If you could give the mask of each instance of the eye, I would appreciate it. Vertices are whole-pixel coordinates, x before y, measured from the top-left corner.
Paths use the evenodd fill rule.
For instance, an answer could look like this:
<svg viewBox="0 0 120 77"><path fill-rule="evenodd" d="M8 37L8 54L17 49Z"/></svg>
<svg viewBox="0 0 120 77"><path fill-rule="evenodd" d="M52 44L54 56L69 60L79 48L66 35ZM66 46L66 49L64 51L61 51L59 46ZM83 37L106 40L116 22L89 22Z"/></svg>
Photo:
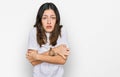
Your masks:
<svg viewBox="0 0 120 77"><path fill-rule="evenodd" d="M51 17L52 19L56 19L56 17Z"/></svg>
<svg viewBox="0 0 120 77"><path fill-rule="evenodd" d="M42 17L42 19L47 19L47 17Z"/></svg>

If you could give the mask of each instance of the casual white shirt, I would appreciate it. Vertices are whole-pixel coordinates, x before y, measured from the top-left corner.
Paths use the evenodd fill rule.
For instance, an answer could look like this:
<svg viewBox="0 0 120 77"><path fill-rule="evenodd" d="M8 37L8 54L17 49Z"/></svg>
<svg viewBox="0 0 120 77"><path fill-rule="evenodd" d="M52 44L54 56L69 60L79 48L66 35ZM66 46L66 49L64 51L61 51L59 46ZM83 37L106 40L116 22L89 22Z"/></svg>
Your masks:
<svg viewBox="0 0 120 77"><path fill-rule="evenodd" d="M45 62L42 63L37 65L36 64L33 68L33 77L62 77L64 72L63 65L57 64L53 64ZM37 42L37 35L36 37L37 31L35 26L30 32L29 35L28 45L28 49L31 49L38 50L38 53L42 53L47 51L51 48L49 47L54 47L50 45L49 44L49 39L48 39L50 34L48 33L46 33L47 38L47 42L44 46L43 44L41 48ZM68 48L67 35L65 30L62 26L61 33L61 38L59 35L57 42L58 43L54 46L57 46L61 44L66 44Z"/></svg>

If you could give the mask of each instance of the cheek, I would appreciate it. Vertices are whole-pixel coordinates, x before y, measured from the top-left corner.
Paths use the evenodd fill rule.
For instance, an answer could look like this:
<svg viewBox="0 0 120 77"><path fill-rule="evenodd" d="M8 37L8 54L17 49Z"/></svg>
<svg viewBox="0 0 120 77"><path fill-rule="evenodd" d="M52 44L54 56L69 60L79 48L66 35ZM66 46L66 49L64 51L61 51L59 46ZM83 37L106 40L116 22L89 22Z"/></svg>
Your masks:
<svg viewBox="0 0 120 77"><path fill-rule="evenodd" d="M42 20L42 24L46 24L47 22L44 20Z"/></svg>
<svg viewBox="0 0 120 77"><path fill-rule="evenodd" d="M42 21L42 25L44 28L47 24L46 21Z"/></svg>
<svg viewBox="0 0 120 77"><path fill-rule="evenodd" d="M54 21L53 20L52 25L55 25L56 23L56 21Z"/></svg>

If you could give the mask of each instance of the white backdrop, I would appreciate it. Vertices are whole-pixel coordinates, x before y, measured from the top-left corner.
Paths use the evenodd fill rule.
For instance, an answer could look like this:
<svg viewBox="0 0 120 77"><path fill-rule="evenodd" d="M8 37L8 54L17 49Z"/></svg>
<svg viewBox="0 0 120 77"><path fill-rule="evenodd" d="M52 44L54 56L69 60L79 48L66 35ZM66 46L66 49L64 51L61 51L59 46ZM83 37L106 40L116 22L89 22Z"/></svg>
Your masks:
<svg viewBox="0 0 120 77"><path fill-rule="evenodd" d="M27 49L28 35L28 34L30 30L33 26L35 22L37 11L41 4L47 1L51 1L56 4L60 12L61 16L61 23L65 26L68 33L68 37L71 51L71 53L67 62L65 65L65 73L64 77L120 77L120 24L120 1L118 0L1 0L0 3L0 56L0 77L32 77L32 67L30 63L26 60L25 55Z"/></svg>

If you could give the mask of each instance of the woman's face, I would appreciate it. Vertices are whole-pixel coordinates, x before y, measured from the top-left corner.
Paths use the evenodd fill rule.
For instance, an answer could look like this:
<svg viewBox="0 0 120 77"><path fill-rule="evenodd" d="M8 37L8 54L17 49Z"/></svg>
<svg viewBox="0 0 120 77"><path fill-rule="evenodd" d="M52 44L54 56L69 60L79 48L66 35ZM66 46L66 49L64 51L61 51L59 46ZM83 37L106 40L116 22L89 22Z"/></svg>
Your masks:
<svg viewBox="0 0 120 77"><path fill-rule="evenodd" d="M45 31L48 32L52 32L54 29L56 22L56 16L53 10L52 9L48 9L46 10L45 10L43 14L42 18L41 22L42 20L42 25Z"/></svg>

